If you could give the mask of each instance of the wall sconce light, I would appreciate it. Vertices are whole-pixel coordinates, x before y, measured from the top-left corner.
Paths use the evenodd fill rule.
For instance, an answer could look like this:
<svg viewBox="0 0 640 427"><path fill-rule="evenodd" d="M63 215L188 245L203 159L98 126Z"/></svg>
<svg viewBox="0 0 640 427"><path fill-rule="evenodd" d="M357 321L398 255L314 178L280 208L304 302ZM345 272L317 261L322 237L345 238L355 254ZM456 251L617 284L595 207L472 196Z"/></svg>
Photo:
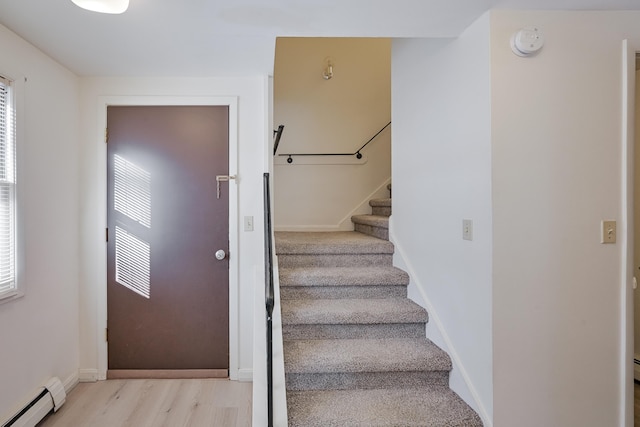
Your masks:
<svg viewBox="0 0 640 427"><path fill-rule="evenodd" d="M101 13L112 14L120 14L126 11L129 5L129 0L72 0L73 3L82 8L88 10Z"/></svg>
<svg viewBox="0 0 640 427"><path fill-rule="evenodd" d="M323 73L323 77L326 81L327 80L331 79L333 76L333 61L332 59L328 57L329 58L325 58L325 65L326 63Z"/></svg>
<svg viewBox="0 0 640 427"><path fill-rule="evenodd" d="M511 38L511 47L514 54L523 57L531 56L538 52L544 46L544 37L537 27L526 27L515 33Z"/></svg>

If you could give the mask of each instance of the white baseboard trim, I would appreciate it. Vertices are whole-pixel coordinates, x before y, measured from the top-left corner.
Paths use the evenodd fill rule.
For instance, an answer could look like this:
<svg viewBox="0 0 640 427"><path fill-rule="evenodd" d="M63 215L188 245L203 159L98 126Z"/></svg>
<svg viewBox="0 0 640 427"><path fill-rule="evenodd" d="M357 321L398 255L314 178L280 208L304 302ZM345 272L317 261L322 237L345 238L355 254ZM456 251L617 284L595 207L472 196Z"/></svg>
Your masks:
<svg viewBox="0 0 640 427"><path fill-rule="evenodd" d="M62 384L66 393L69 394L69 393L79 382L79 372L77 371L68 376L65 380L62 381Z"/></svg>
<svg viewBox="0 0 640 427"><path fill-rule="evenodd" d="M93 382L99 381L106 380L106 375L102 376L99 373L97 369L80 369L76 378L75 384L73 386L78 383ZM253 382L253 369L238 369L237 372L237 376L230 376L230 379L239 381L248 382ZM66 382L65 384L65 390L67 389Z"/></svg>
<svg viewBox="0 0 640 427"><path fill-rule="evenodd" d="M390 240L395 245L394 266L396 261L395 256L399 257L402 265L398 265L399 268L406 270L419 293L424 303L426 309L429 315L429 322L434 324L444 343L444 350L448 353L452 361L453 366L458 372L465 384L474 401L472 406L474 407L483 421L484 427L493 427L492 420L479 397L477 390L474 386L451 340L446 331L442 322L418 278L412 265L408 260L400 244L394 239L393 226L393 221L391 218L389 232Z"/></svg>
<svg viewBox="0 0 640 427"><path fill-rule="evenodd" d="M97 369L79 369L78 374L75 378L75 382L71 388L78 383L93 382L104 380L106 379L106 376L101 377L99 374ZM253 369L238 369L237 371L237 375L230 379L245 382L253 382ZM67 382L64 382L65 390L67 390Z"/></svg>
<svg viewBox="0 0 640 427"><path fill-rule="evenodd" d="M98 370L96 369L79 369L78 374L78 378L79 382L83 383L86 382L95 382L99 380Z"/></svg>
<svg viewBox="0 0 640 427"><path fill-rule="evenodd" d="M253 380L253 369L238 369L238 371L237 380L241 382L252 382Z"/></svg>

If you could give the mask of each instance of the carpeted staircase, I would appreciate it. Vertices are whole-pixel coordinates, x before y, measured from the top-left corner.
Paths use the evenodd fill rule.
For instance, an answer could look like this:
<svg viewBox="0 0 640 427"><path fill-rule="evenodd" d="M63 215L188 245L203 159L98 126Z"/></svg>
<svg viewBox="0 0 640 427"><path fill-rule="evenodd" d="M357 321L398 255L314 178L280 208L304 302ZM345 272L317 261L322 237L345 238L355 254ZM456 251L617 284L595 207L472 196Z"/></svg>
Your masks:
<svg viewBox="0 0 640 427"><path fill-rule="evenodd" d="M323 426L483 426L480 417L448 387L451 362L448 355L425 337L425 325L428 320L427 312L407 298L408 273L392 266L393 244L388 241L388 220L391 213L391 198L371 201L372 215L359 215L352 218L356 232L276 232L276 251L278 255L289 427Z"/></svg>

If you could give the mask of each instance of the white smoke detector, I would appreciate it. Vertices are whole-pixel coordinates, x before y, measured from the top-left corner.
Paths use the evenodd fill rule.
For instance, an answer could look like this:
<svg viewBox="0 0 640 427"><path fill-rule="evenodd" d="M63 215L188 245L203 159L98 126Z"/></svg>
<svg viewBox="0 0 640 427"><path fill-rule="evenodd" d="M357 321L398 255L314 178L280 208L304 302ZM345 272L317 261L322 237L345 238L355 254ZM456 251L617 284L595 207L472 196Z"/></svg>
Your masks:
<svg viewBox="0 0 640 427"><path fill-rule="evenodd" d="M513 34L511 41L511 47L513 52L517 55L523 57L531 56L540 50L544 44L544 37L538 28L533 26L524 28Z"/></svg>

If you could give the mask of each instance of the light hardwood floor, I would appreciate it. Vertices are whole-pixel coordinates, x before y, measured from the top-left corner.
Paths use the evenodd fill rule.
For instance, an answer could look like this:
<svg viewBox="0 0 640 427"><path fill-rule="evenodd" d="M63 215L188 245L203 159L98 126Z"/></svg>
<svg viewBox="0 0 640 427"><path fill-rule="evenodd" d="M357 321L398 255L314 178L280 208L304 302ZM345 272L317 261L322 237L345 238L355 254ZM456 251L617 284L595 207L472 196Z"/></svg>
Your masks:
<svg viewBox="0 0 640 427"><path fill-rule="evenodd" d="M113 380L78 384L67 397L66 402L57 413L49 415L39 423L38 427L158 427L162 426L173 427L207 427L211 426L230 427L250 427L252 407L252 384L219 379L159 380L152 379L142 380L130 380Z"/></svg>
<svg viewBox="0 0 640 427"><path fill-rule="evenodd" d="M37 427L117 427L124 426L137 427L182 426L199 427L203 426L238 427L251 427L252 384L212 379L182 380L149 380L112 380L78 384L67 397L67 401L57 413L48 415ZM640 384L634 383L634 427L640 427Z"/></svg>

